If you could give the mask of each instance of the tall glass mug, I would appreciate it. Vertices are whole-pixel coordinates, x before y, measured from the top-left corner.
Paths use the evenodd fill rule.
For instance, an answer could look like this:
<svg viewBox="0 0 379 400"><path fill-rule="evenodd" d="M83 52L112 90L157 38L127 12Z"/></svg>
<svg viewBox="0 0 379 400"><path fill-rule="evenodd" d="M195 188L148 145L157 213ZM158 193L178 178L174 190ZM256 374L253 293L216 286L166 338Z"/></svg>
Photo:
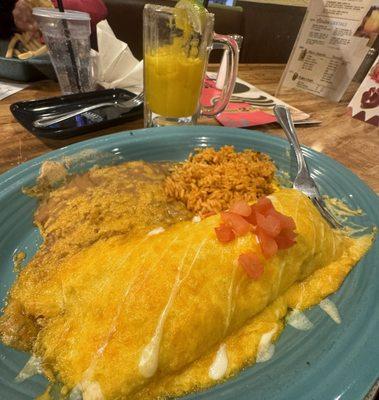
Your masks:
<svg viewBox="0 0 379 400"><path fill-rule="evenodd" d="M214 33L214 15L210 13L204 13L201 17L201 24L197 24L198 29L189 22L188 15L183 9L147 4L144 8L143 18L144 32L144 84L145 100L144 121L145 127L190 124L195 124L199 115L215 115L223 111L228 103L234 87L238 65L238 47L236 41L231 37ZM216 49L227 49L227 56L226 78L220 100L213 106L209 107L200 105L200 97L210 51Z"/></svg>

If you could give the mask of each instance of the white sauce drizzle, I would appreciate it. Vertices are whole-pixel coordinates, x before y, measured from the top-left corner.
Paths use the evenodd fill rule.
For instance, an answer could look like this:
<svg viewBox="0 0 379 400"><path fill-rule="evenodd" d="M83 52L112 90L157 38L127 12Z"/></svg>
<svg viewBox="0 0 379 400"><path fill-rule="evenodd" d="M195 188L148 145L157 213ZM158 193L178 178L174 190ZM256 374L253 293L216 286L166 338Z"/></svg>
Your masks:
<svg viewBox="0 0 379 400"><path fill-rule="evenodd" d="M197 223L201 222L201 217L197 215L193 217L192 220L193 223Z"/></svg>
<svg viewBox="0 0 379 400"><path fill-rule="evenodd" d="M296 329L305 331L313 328L313 323L309 320L305 314L300 311L296 309L293 309L286 317L286 323L290 325Z"/></svg>
<svg viewBox="0 0 379 400"><path fill-rule="evenodd" d="M152 338L150 342L146 345L141 354L139 365L139 370L142 375L147 378L152 377L155 373L158 367L159 349L160 344L163 333L163 329L167 316L180 285L181 270L183 265L183 259L181 264L168 300L160 316L156 329Z"/></svg>
<svg viewBox="0 0 379 400"><path fill-rule="evenodd" d="M238 266L238 262L234 262L231 280L230 283L228 290L227 303L227 310L225 324L225 330L224 332L226 333L229 327L232 314L234 307L233 300L234 284ZM222 253L224 256L224 251Z"/></svg>
<svg viewBox="0 0 379 400"><path fill-rule="evenodd" d="M182 269L189 247L178 269L178 272L168 300L159 318L158 323L153 336L149 342L142 351L139 363L139 370L142 376L149 378L154 375L158 367L160 343L162 338L164 325L168 314L177 293L183 281L187 278L191 271L191 270L197 259L199 254L207 239L204 239L200 245L191 263L185 276L182 279Z"/></svg>
<svg viewBox="0 0 379 400"><path fill-rule="evenodd" d="M166 230L162 227L158 227L154 229L147 233L149 234L146 235L151 236L157 235L159 234L165 231Z"/></svg>
<svg viewBox="0 0 379 400"><path fill-rule="evenodd" d="M218 380L225 376L226 373L228 368L228 359L226 346L225 344L221 344L219 348L209 369L209 377L213 380Z"/></svg>
<svg viewBox="0 0 379 400"><path fill-rule="evenodd" d="M82 392L80 384L76 386L71 390L69 397L69 400L83 400Z"/></svg>
<svg viewBox="0 0 379 400"><path fill-rule="evenodd" d="M15 380L18 384L33 376L38 374L42 374L43 372L41 361L41 359L32 355L29 359L25 365L16 377Z"/></svg>
<svg viewBox="0 0 379 400"><path fill-rule="evenodd" d="M274 354L275 350L275 346L272 342L272 338L273 336L276 332L277 328L275 328L270 331L263 334L260 340L258 347L256 359L256 363L265 362L271 359Z"/></svg>
<svg viewBox="0 0 379 400"><path fill-rule="evenodd" d="M126 300L132 287L136 283L137 279L140 275L137 273L130 283L128 285L124 292L122 300L119 304L116 312L112 319L108 334L103 342L94 354L91 361L90 365L84 373L83 376L82 382L91 382L91 378L95 369L97 363L99 359L103 354L109 343L112 336L117 329L117 322L123 308L124 303ZM70 395L69 400L83 400L82 389L82 384L78 384L71 392ZM138 249L141 244L147 240L147 236L140 241L136 247L126 254L117 265L117 266L125 263L132 253ZM175 243L176 238L172 241L168 247L170 247L174 241ZM154 264L153 268L157 264ZM166 250L164 254L168 251Z"/></svg>
<svg viewBox="0 0 379 400"><path fill-rule="evenodd" d="M336 305L331 300L326 298L319 303L320 308L327 314L328 314L331 319L338 324L342 323L341 322L341 318L338 310Z"/></svg>
<svg viewBox="0 0 379 400"><path fill-rule="evenodd" d="M89 381L95 369L97 363L100 357L102 356L110 341L112 336L117 329L117 322L123 308L123 305L132 287L136 280L139 275L137 274L129 284L124 292L123 297L121 301L118 306L117 310L112 319L108 334L103 342L94 354L91 361L90 365L84 373L83 376L83 381ZM137 251L140 245L146 241L148 237L145 237L129 252L121 259L117 266L121 265L127 261L134 251ZM80 396L79 400L83 399Z"/></svg>
<svg viewBox="0 0 379 400"><path fill-rule="evenodd" d="M96 382L86 381L82 383L83 399L84 400L103 400L104 398L100 385L98 382Z"/></svg>
<svg viewBox="0 0 379 400"><path fill-rule="evenodd" d="M69 396L69 400L104 400L104 396L102 392L101 387L99 383L95 381L83 381L74 387Z"/></svg>

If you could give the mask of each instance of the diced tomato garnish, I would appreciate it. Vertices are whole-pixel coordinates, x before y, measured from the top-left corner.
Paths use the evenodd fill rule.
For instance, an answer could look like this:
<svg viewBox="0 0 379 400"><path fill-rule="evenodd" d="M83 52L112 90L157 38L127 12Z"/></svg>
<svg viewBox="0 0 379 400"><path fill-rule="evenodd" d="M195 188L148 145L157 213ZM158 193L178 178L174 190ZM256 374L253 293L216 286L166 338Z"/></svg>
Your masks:
<svg viewBox="0 0 379 400"><path fill-rule="evenodd" d="M295 232L291 229L283 229L280 234L280 236L283 236L293 240L297 237L297 233Z"/></svg>
<svg viewBox="0 0 379 400"><path fill-rule="evenodd" d="M292 217L287 216L279 212L274 209L268 211L268 214L271 215L280 220L280 224L282 229L287 229L294 230L296 227L295 223Z"/></svg>
<svg viewBox="0 0 379 400"><path fill-rule="evenodd" d="M264 267L259 258L256 254L250 251L245 253L241 254L238 259L238 263L243 267L248 276L254 280L258 280L262 275L264 271Z"/></svg>
<svg viewBox="0 0 379 400"><path fill-rule="evenodd" d="M259 213L256 213L257 224L258 228L262 229L264 233L273 238L274 238L279 234L281 230L281 226L280 219L276 216L269 214L265 216Z"/></svg>
<svg viewBox="0 0 379 400"><path fill-rule="evenodd" d="M257 219L256 217L257 213L262 214L260 215L265 215L271 210L273 210L273 205L270 199L266 197L263 197L258 200L258 202L251 206L251 215L246 218L245 219L250 223L253 225L257 225Z"/></svg>
<svg viewBox="0 0 379 400"><path fill-rule="evenodd" d="M265 233L262 229L258 227L256 231L257 236L259 241L262 252L265 258L268 259L272 257L276 254L278 250L278 246L274 238L271 237Z"/></svg>
<svg viewBox="0 0 379 400"><path fill-rule="evenodd" d="M261 197L253 207L255 208L255 210L261 214L265 215L269 210L273 209L273 205L271 201L268 197Z"/></svg>
<svg viewBox="0 0 379 400"><path fill-rule="evenodd" d="M243 217L248 217L251 213L252 212L251 207L247 202L243 200L239 200L232 204L232 205L229 210L230 211Z"/></svg>
<svg viewBox="0 0 379 400"><path fill-rule="evenodd" d="M287 229L292 230L296 229L296 225L294 219L291 217L287 216L283 214L279 214L281 215L281 225L282 229Z"/></svg>
<svg viewBox="0 0 379 400"><path fill-rule="evenodd" d="M246 217L244 217L246 221L250 223L252 225L257 225L256 215L256 211L254 207L255 206L252 206L250 207L251 211L250 215Z"/></svg>
<svg viewBox="0 0 379 400"><path fill-rule="evenodd" d="M293 246L296 242L294 240L286 238L287 237L278 236L275 240L277 244L278 248L278 249L283 250L287 249Z"/></svg>
<svg viewBox="0 0 379 400"><path fill-rule="evenodd" d="M229 211L225 212L221 212L221 218L224 223L230 227L231 227L236 236L242 236L246 234L250 231L251 231L251 226L244 218L237 214L236 214Z"/></svg>
<svg viewBox="0 0 379 400"><path fill-rule="evenodd" d="M215 228L215 230L217 237L220 242L225 243L229 242L235 239L235 235L231 227L228 226L224 224L221 224L219 227Z"/></svg>
<svg viewBox="0 0 379 400"><path fill-rule="evenodd" d="M283 229L281 232L275 239L279 249L284 250L282 249L287 249L293 246L296 242L295 238L297 237L296 233L289 229Z"/></svg>
<svg viewBox="0 0 379 400"><path fill-rule="evenodd" d="M262 253L266 259L273 257L279 249L287 249L295 244L297 234L293 231L296 227L293 218L276 211L270 199L266 197L261 197L256 204L251 206L243 200L235 202L231 207L229 211L221 212L221 218L222 222L221 226L215 229L216 234L220 242L226 243L234 240L236 236L243 236L252 230L257 235Z"/></svg>

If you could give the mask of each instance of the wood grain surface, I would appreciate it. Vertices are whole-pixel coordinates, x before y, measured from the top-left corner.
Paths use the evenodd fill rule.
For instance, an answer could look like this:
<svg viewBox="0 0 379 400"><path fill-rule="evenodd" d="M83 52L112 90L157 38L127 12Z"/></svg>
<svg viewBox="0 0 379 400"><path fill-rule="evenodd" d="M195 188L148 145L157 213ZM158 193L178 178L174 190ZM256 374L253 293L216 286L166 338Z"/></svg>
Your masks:
<svg viewBox="0 0 379 400"><path fill-rule="evenodd" d="M350 169L369 185L375 191L379 194L379 129L371 125L352 118L347 114L347 105L358 85L352 84L340 103L333 103L313 95L297 91L279 96L282 100L310 114L313 119L317 119L322 121L321 125L296 127L301 143L324 153L337 160ZM25 161L47 152L76 142L103 135L125 130L143 128L143 119L66 140L41 139L28 132L15 120L10 112L9 107L12 103L24 100L38 99L58 95L59 91L57 84L49 80L32 84L27 88L5 99L0 102L0 172L3 172ZM284 66L280 65L244 64L239 67L239 77L269 93L274 94ZM277 124L271 124L257 128L274 136L285 136ZM213 118L203 119L199 123L208 124L218 124Z"/></svg>

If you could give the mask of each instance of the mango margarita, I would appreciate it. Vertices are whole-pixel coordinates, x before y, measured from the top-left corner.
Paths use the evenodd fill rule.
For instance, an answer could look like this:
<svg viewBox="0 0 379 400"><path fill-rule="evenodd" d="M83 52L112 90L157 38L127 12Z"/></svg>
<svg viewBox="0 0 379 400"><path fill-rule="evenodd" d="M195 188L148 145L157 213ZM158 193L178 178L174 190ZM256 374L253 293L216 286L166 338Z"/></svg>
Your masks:
<svg viewBox="0 0 379 400"><path fill-rule="evenodd" d="M149 54L145 54L145 88L146 100L149 107L154 113L167 117L181 117L190 116L196 113L198 105L198 101L202 87L203 73L205 60L199 57L188 57L183 49L175 42L171 45L162 46Z"/></svg>

